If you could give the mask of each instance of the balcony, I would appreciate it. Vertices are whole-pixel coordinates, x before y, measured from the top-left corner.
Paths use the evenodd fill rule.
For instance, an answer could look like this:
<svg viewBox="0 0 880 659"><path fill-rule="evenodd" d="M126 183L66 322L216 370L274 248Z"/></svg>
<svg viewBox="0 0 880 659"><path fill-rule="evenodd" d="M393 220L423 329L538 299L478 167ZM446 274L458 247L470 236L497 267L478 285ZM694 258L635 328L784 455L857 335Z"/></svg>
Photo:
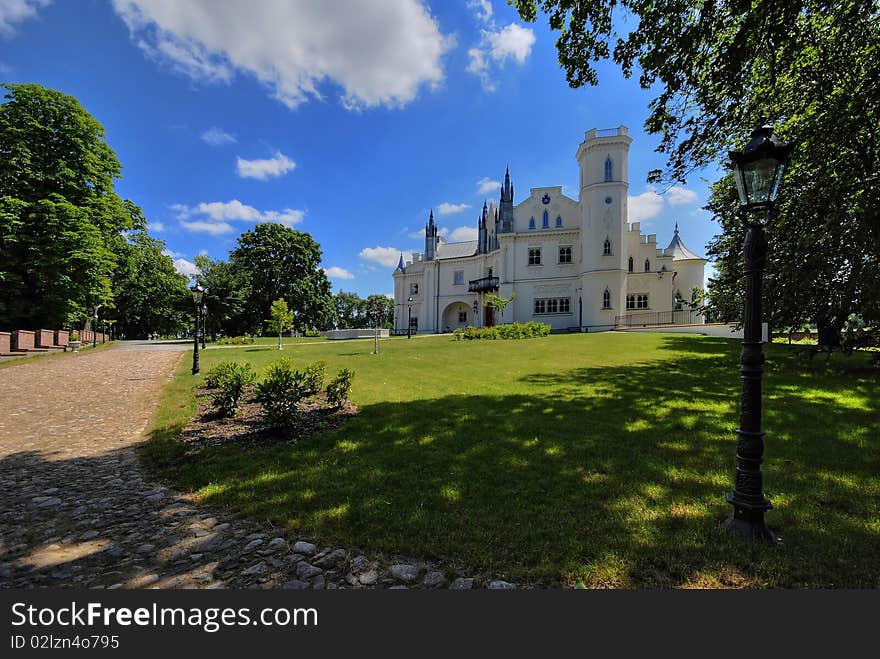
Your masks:
<svg viewBox="0 0 880 659"><path fill-rule="evenodd" d="M468 281L468 292L481 293L496 291L499 289L499 278L494 276L490 276Z"/></svg>

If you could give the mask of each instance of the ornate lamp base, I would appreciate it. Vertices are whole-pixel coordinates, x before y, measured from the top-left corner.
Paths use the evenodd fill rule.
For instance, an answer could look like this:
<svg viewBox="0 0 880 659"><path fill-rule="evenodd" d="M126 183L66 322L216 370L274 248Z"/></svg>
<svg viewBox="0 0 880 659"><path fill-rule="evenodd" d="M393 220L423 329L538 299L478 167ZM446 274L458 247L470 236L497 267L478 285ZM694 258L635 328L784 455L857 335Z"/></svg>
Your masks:
<svg viewBox="0 0 880 659"><path fill-rule="evenodd" d="M781 542L781 538L767 527L764 521L764 512L772 508L770 501L766 499L759 505L743 504L735 500L735 493L728 493L727 502L733 506L734 510L730 517L723 524L724 532L754 541L776 544Z"/></svg>

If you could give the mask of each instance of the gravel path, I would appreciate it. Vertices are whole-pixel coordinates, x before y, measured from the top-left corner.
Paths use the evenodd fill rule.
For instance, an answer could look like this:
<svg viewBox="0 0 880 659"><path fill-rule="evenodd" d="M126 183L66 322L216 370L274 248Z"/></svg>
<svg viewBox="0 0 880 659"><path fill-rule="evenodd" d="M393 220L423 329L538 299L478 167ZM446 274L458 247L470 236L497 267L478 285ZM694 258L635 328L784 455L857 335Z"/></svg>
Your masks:
<svg viewBox="0 0 880 659"><path fill-rule="evenodd" d="M261 523L208 508L192 498L151 481L140 466L136 452L150 424L162 388L185 353L180 350L130 346L23 363L0 370L3 406L0 416L0 588L67 587L114 588L362 588L513 587L508 582L469 578L451 569L396 557L367 556L356 550L314 544Z"/></svg>

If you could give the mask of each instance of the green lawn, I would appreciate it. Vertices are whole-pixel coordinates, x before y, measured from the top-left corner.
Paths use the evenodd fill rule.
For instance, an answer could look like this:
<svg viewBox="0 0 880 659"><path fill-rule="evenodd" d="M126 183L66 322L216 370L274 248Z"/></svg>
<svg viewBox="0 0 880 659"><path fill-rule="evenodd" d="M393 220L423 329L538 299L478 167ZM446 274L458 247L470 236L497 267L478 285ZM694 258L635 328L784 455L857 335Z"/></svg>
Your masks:
<svg viewBox="0 0 880 659"><path fill-rule="evenodd" d="M865 354L808 362L795 359L789 346L770 345L765 380L765 489L775 508L768 515L769 525L784 536L784 547L755 547L723 536L717 529L730 510L723 497L732 485L740 383L737 341L688 335L604 333L512 341L454 342L448 337L383 340L379 357L372 355L372 341L290 346L281 353L256 346L202 352L203 371L222 359L250 360L259 370L281 354L301 364L326 359L331 374L345 366L356 372L352 397L361 412L344 427L303 441L254 449L213 449L185 459L172 439L193 409L193 381L186 358L166 392L146 459L181 487L198 492L206 501L229 506L326 542L437 559L525 582L595 587L880 587L880 413L877 370L867 369Z"/></svg>

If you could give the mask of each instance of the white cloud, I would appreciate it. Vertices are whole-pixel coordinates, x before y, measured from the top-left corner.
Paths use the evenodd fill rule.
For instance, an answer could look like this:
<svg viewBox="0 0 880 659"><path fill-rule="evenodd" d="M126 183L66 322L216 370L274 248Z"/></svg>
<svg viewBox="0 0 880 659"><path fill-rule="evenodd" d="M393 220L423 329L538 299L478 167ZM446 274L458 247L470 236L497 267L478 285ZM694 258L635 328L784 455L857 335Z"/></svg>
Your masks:
<svg viewBox="0 0 880 659"><path fill-rule="evenodd" d="M501 182L489 179L487 176L477 181L478 194L486 194L498 191L502 186Z"/></svg>
<svg viewBox="0 0 880 659"><path fill-rule="evenodd" d="M311 98L322 99L321 85L330 81L340 87L340 100L345 107L358 109L378 106L401 107L412 101L422 86L437 87L444 79L442 57L455 44L452 37L442 34L435 18L421 0L401 0L377 3L373 0L348 0L342 10L337 3L320 0L259 0L186 0L113 0L113 7L127 25L133 41L151 57L196 80L210 82L230 82L238 72L251 76L267 87L272 96L292 109Z"/></svg>
<svg viewBox="0 0 880 659"><path fill-rule="evenodd" d="M235 143L237 141L235 136L225 131L218 127L215 126L210 128L201 134L201 139L206 143L212 146L220 146L231 143Z"/></svg>
<svg viewBox="0 0 880 659"><path fill-rule="evenodd" d="M460 242L477 240L478 236L478 230L476 227L466 226L462 226L452 230L449 234L449 238L450 242Z"/></svg>
<svg viewBox="0 0 880 659"><path fill-rule="evenodd" d="M493 15L493 9L490 0L468 0L467 6L474 11L476 18L480 21L486 23L491 22Z"/></svg>
<svg viewBox="0 0 880 659"><path fill-rule="evenodd" d="M240 157L237 158L237 172L239 177L246 178L253 178L259 180L266 180L270 178L277 178L294 169L296 165L293 161L281 152L276 152L275 157L268 159L245 160Z"/></svg>
<svg viewBox="0 0 880 659"><path fill-rule="evenodd" d="M486 32L488 40L491 47L490 54L495 61L502 62L509 57L522 64L529 55L536 39L533 30L511 23L497 32Z"/></svg>
<svg viewBox="0 0 880 659"><path fill-rule="evenodd" d="M394 247L386 247L378 246L371 248L364 248L359 254L360 257L366 260L374 262L387 267L393 267L398 264L400 255L402 251Z"/></svg>
<svg viewBox="0 0 880 659"><path fill-rule="evenodd" d="M389 299L394 300L394 294L392 293L387 293L386 295L385 293L385 297Z"/></svg>
<svg viewBox="0 0 880 659"><path fill-rule="evenodd" d="M326 275L331 278L349 280L355 278L354 274L345 269L340 267L333 266L325 269Z"/></svg>
<svg viewBox="0 0 880 659"><path fill-rule="evenodd" d="M175 204L170 207L176 211L182 227L190 231L209 233L216 235L235 231L229 222L236 221L259 223L278 223L290 227L299 223L304 219L305 211L296 209L272 210L261 211L236 199L226 202L201 202L194 206L188 206L181 204Z"/></svg>
<svg viewBox="0 0 880 659"><path fill-rule="evenodd" d="M181 227L189 231L197 233L206 233L212 235L220 235L234 232L234 228L229 223L200 220L192 221L181 221Z"/></svg>
<svg viewBox="0 0 880 659"><path fill-rule="evenodd" d="M628 222L637 222L657 216L663 209L664 202L662 196L658 194L655 190L650 188L639 195L633 196L629 195L627 199L628 203Z"/></svg>
<svg viewBox="0 0 880 659"><path fill-rule="evenodd" d="M178 272L191 278L200 273L200 271L193 262L191 262L184 258L178 258L174 260L174 266Z"/></svg>
<svg viewBox="0 0 880 659"><path fill-rule="evenodd" d="M148 231L159 233L164 232L166 227L164 223L159 221L149 221L147 227Z"/></svg>
<svg viewBox="0 0 880 659"><path fill-rule="evenodd" d="M698 197L697 193L694 191L681 186L672 186L667 190L665 195L668 202L671 206L690 204L696 202Z"/></svg>
<svg viewBox="0 0 880 659"><path fill-rule="evenodd" d="M495 69L501 69L507 60L511 59L522 65L530 54L536 39L532 30L515 23L511 23L504 27L499 29L493 26L489 29L481 30L482 35L480 43L476 46L468 50L469 62L466 70L480 78L483 88L490 92L496 89L494 78Z"/></svg>
<svg viewBox="0 0 880 659"><path fill-rule="evenodd" d="M19 23L36 16L38 10L48 5L51 0L0 0L0 36L9 37L13 36L15 32L14 28L14 24Z"/></svg>
<svg viewBox="0 0 880 659"><path fill-rule="evenodd" d="M437 208L437 212L438 216L443 216L461 212L470 207L468 204L453 204L446 202L442 202Z"/></svg>

